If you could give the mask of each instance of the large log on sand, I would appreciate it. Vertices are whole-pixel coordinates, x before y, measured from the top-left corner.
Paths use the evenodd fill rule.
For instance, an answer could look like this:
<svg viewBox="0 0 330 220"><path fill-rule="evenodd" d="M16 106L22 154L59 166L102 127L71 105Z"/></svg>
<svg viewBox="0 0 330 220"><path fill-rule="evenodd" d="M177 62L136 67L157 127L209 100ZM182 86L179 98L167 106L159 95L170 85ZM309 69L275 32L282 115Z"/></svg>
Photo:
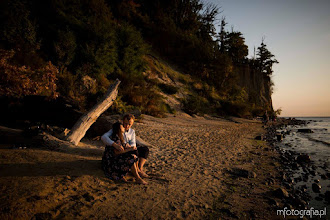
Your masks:
<svg viewBox="0 0 330 220"><path fill-rule="evenodd" d="M116 98L118 93L118 87L120 83L121 82L117 79L114 84L112 84L103 98L87 113L80 117L80 118L73 127L69 133L66 139L75 145L78 145L81 139L85 136L86 132L90 127L98 118L99 116L111 106L113 102Z"/></svg>
<svg viewBox="0 0 330 220"><path fill-rule="evenodd" d="M40 132L40 128L33 129L32 127L26 130L15 129L2 126L0 126L0 143L5 144L22 144L36 146L46 146L52 149L63 149L71 145L67 142L62 140L66 140L77 146L81 139L85 136L86 132L91 126L99 117L104 111L108 109L116 98L118 93L118 87L121 82L117 79L113 85L111 85L104 97L87 113L81 116L75 124L72 129L66 137L61 135L57 138L46 132ZM106 117L97 127L101 127L97 133L99 134L108 131L108 126L113 123L113 119L109 121ZM136 141L139 146L144 146L153 147L153 146L140 138L141 137L136 136ZM116 115L117 120L121 117ZM100 126L103 122L105 126Z"/></svg>
<svg viewBox="0 0 330 220"><path fill-rule="evenodd" d="M15 143L22 142L26 141L26 138L23 137L23 130L18 129L14 129L2 126L0 126L0 143Z"/></svg>

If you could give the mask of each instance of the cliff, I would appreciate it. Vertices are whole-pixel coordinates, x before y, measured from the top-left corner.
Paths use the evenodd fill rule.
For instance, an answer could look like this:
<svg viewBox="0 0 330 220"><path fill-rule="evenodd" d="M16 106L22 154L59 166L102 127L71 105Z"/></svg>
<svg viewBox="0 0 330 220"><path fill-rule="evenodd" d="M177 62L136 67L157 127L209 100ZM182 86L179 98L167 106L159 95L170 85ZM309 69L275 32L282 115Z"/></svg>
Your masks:
<svg viewBox="0 0 330 220"><path fill-rule="evenodd" d="M189 101L189 97L193 96L202 97L206 97L206 105L202 106L205 110L204 113L217 114L220 107L213 104L216 102L225 103L226 99L213 87L200 79L200 78L185 74L173 67L173 65L154 55L149 55L144 57L147 64L147 71L144 73L147 80L152 80L154 84L158 87L157 93L161 95L164 99L162 100L175 112L182 111L186 111L185 106L185 102ZM245 91L247 96L247 102L250 112L244 113L247 115L238 115L249 117L255 115L262 115L265 110L273 111L272 100L272 83L270 77L262 73L252 64L245 64L236 67L237 75L235 81L240 89ZM189 112L189 108L187 113L203 113L201 112ZM174 92L168 91L172 88ZM167 85L167 90L163 87ZM208 111L204 108L209 108ZM256 110L254 113L251 111Z"/></svg>
<svg viewBox="0 0 330 220"><path fill-rule="evenodd" d="M244 88L245 88L249 96L249 101L253 104L260 107L273 111L272 100L272 83L270 77L265 74L261 73L254 65L243 65L245 66L240 66L239 71L240 71L239 78L239 85Z"/></svg>

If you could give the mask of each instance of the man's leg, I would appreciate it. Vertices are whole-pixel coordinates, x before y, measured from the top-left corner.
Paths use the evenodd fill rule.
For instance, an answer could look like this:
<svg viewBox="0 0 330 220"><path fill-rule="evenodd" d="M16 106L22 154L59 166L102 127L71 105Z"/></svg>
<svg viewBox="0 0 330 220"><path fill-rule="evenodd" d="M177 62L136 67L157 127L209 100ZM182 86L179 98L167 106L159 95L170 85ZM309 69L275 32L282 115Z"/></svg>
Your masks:
<svg viewBox="0 0 330 220"><path fill-rule="evenodd" d="M140 171L143 171L143 167L146 161L146 159L142 157L139 157L139 162L138 166Z"/></svg>
<svg viewBox="0 0 330 220"><path fill-rule="evenodd" d="M148 175L143 171L143 167L148 157L149 153L149 148L145 146L142 146L137 148L139 157L138 166L139 172L140 170L140 175L143 177L148 177Z"/></svg>

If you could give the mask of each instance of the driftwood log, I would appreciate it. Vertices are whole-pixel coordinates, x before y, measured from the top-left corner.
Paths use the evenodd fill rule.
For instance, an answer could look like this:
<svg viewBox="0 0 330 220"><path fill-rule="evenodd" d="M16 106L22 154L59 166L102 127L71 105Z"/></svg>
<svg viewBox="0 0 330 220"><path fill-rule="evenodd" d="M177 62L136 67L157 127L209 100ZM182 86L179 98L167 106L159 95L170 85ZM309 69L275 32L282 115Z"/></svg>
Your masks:
<svg viewBox="0 0 330 220"><path fill-rule="evenodd" d="M23 136L23 130L10 128L2 126L0 126L0 139L1 137L0 143L15 143L24 142L28 139Z"/></svg>
<svg viewBox="0 0 330 220"><path fill-rule="evenodd" d="M66 139L68 141L72 143L77 146L81 139L85 136L86 132L90 127L98 118L99 116L111 106L113 102L116 98L118 93L118 87L120 83L121 82L117 79L114 84L112 84L103 98L88 112L80 117L71 130L68 135Z"/></svg>
<svg viewBox="0 0 330 220"><path fill-rule="evenodd" d="M110 107L117 96L118 92L118 87L121 82L117 79L113 85L111 85L104 97L87 113L82 115L75 124L70 132L66 136L62 135L56 137L46 132L40 132L39 127L35 129L30 129L26 130L16 129L0 126L0 136L1 138L0 143L7 144L20 144L34 146L42 146L47 147L54 150L58 149L65 149L69 147L71 148L78 145L81 139L85 136L86 132L91 126L99 117L102 113ZM145 146L152 147L154 146L139 138L141 137L136 136L136 141L138 146ZM106 126L109 126L106 119Z"/></svg>

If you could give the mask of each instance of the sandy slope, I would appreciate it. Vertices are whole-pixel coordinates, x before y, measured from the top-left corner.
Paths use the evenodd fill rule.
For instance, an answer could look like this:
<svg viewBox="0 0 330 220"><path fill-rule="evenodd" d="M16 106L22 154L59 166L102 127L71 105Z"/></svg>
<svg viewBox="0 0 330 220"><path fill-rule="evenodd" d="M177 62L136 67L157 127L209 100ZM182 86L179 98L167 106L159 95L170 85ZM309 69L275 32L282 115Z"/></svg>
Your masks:
<svg viewBox="0 0 330 220"><path fill-rule="evenodd" d="M185 115L160 119L144 115L142 122L133 124L137 135L155 146L150 149L150 158L146 165L146 171L151 175L148 186L136 185L131 177L129 183L122 183L114 182L104 177L100 164L103 148L102 146L81 145L81 149L74 151L69 150L60 152L37 148L29 149L4 149L9 147L4 145L0 151L0 219L12 219L20 218L25 219L72 218L105 219L194 219L217 218L227 219L236 218L253 218L267 219L277 214L268 204L266 197L276 186L277 165L272 158L278 155L261 141L254 140L255 136L263 132L260 123L236 118L236 122L212 118L195 118ZM246 178L233 176L228 171L234 168L244 168L257 174L257 178ZM266 185L265 181L270 177L276 180L274 185ZM94 153L89 153L85 148L90 148Z"/></svg>

